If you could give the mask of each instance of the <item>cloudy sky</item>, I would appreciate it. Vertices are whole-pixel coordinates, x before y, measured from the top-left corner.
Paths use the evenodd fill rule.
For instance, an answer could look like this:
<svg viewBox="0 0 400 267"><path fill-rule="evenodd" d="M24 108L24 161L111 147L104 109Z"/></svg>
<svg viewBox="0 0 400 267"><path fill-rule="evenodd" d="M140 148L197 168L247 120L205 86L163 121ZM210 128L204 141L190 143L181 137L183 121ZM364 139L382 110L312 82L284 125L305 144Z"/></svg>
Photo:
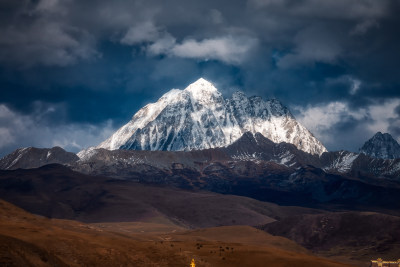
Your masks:
<svg viewBox="0 0 400 267"><path fill-rule="evenodd" d="M209 80L228 98L238 88L248 95L259 95L266 99L276 97L291 109L293 114L331 150L347 149L354 152L377 131L388 132L400 141L400 2L396 0L242 0L207 0L199 1L177 0L111 0L1 0L0 7L0 157L21 146L49 147L58 145L75 152L100 142L129 120L140 107L155 100L172 88L184 88L201 76Z"/></svg>

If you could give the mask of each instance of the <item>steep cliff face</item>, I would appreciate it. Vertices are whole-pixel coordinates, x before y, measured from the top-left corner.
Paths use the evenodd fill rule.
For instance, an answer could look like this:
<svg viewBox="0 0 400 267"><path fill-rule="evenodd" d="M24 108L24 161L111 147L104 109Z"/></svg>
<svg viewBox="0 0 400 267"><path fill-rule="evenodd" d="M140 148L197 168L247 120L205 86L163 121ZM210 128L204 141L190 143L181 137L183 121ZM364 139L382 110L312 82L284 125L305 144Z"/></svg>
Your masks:
<svg viewBox="0 0 400 267"><path fill-rule="evenodd" d="M275 99L265 101L260 97L247 97L243 92L237 92L229 99L224 99L221 93L215 88L213 84L201 78L183 90L173 89L161 97L156 103L148 104L136 113L130 121L97 147L112 150L118 149L137 150L170 150L175 151L212 148L226 146L232 143L242 136L245 132L260 133L274 142L285 142L294 144L297 148L312 154L321 154L327 150L310 132L295 119L288 109Z"/></svg>
<svg viewBox="0 0 400 267"><path fill-rule="evenodd" d="M390 134L378 132L370 139L364 144L362 148L360 148L360 152L373 157L385 159L391 159L400 158L400 146L398 143Z"/></svg>

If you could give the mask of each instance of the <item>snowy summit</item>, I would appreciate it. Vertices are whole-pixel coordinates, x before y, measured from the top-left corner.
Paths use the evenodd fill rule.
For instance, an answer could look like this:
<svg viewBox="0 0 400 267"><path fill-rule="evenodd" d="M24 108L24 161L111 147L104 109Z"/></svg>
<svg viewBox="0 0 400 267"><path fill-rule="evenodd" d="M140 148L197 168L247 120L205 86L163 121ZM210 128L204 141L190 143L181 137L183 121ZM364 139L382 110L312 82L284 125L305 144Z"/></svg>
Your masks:
<svg viewBox="0 0 400 267"><path fill-rule="evenodd" d="M118 149L139 150L184 150L203 149L226 146L232 143L242 136L245 132L260 133L275 142L284 142L291 143L301 150L314 154L321 154L327 150L306 128L296 121L288 109L275 99L265 101L260 97L247 97L243 92L237 92L229 99L224 99L215 86L207 80L201 78L183 90L173 89L165 94L155 103L148 104L137 112L130 121L97 147L112 150Z"/></svg>
<svg viewBox="0 0 400 267"><path fill-rule="evenodd" d="M400 158L400 146L398 143L390 134L386 133L377 132L374 136L365 143L361 149L360 147L360 152L373 157L387 159L391 159Z"/></svg>

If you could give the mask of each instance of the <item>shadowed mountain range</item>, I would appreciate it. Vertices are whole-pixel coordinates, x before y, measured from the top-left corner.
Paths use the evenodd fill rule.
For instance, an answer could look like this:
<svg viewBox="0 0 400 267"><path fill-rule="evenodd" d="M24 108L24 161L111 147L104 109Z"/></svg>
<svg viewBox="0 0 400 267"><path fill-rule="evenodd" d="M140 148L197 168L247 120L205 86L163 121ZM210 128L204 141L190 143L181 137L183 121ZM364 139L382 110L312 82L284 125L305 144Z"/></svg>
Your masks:
<svg viewBox="0 0 400 267"><path fill-rule="evenodd" d="M240 195L287 205L299 205L317 207L325 206L329 204L364 209L368 208L377 209L385 208L393 210L399 207L400 186L399 179L399 170L400 159L388 160L372 158L364 154L357 154L345 151L337 152L326 152L320 156L307 153L298 149L292 144L282 143L276 144L260 134L253 134L248 132L235 142L227 147L193 151L140 151L93 149L83 157L78 160L66 163L72 169L82 173L128 180L149 184L172 186L185 189L206 190L219 193ZM19 158L18 153L13 153L14 157Z"/></svg>

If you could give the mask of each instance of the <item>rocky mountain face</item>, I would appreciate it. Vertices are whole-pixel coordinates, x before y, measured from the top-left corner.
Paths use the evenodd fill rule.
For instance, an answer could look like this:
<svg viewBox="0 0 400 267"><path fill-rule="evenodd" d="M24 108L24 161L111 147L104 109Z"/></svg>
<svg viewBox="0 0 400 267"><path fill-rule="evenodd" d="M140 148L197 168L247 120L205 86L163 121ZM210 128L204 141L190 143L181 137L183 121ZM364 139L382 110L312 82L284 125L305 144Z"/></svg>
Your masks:
<svg viewBox="0 0 400 267"><path fill-rule="evenodd" d="M42 166L48 164L56 163L61 164L70 164L80 159L75 153L68 152L63 149L59 147L47 148L43 148L27 147L25 148L20 148L0 159L0 169L7 170L11 170L21 168L25 169L41 167Z"/></svg>
<svg viewBox="0 0 400 267"><path fill-rule="evenodd" d="M373 157L385 159L393 159L400 158L400 145L390 134L378 132L370 139L360 148L360 152Z"/></svg>
<svg viewBox="0 0 400 267"><path fill-rule="evenodd" d="M118 149L133 150L157 150L180 151L198 150L226 146L240 138L245 132L260 133L274 142L285 142L293 144L299 149L309 153L319 155L328 150L302 125L295 119L288 109L275 99L265 101L260 97L247 97L243 92L237 92L229 99L225 99L213 84L201 78L183 90L173 89L161 97L156 103L148 104L137 112L130 121L97 147L112 150ZM81 158L86 151L81 151Z"/></svg>

